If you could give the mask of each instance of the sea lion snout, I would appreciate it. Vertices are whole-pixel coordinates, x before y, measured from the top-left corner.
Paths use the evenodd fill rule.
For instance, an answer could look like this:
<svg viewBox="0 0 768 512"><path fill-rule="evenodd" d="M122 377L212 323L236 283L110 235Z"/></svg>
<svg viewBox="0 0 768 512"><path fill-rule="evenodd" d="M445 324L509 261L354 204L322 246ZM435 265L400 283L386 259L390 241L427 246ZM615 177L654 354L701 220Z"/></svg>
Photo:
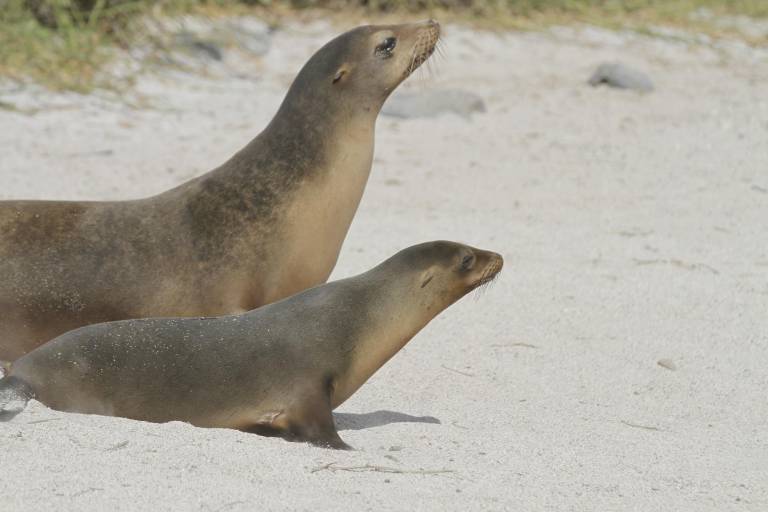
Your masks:
<svg viewBox="0 0 768 512"><path fill-rule="evenodd" d="M416 34L413 46L411 61L406 70L405 75L406 77L412 73L434 53L441 34L441 28L439 23L432 19L427 20L427 21L416 23Z"/></svg>
<svg viewBox="0 0 768 512"><path fill-rule="evenodd" d="M481 250L477 249L473 249L476 260L473 270L472 277L473 280L470 286L470 291L494 280L503 268L504 260L500 254L490 251Z"/></svg>
<svg viewBox="0 0 768 512"><path fill-rule="evenodd" d="M441 32L441 27L438 21L433 19L429 19L422 22L417 22L416 25L419 32L419 39L423 38L424 42L428 43L427 47L434 47L439 39Z"/></svg>

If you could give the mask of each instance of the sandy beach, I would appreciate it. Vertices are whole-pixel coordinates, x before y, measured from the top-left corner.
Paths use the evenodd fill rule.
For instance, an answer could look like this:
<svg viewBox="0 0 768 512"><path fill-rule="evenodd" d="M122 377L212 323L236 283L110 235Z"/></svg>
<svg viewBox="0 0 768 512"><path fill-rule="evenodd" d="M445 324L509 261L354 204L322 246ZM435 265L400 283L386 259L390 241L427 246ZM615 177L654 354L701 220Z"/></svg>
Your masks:
<svg viewBox="0 0 768 512"><path fill-rule="evenodd" d="M401 87L404 93L426 95L445 90L468 91L482 99L486 111L413 118L380 116L373 172L332 279L361 273L408 245L435 239L455 240L504 254L506 267L492 288L466 297L438 317L335 413L341 437L357 450L340 452L232 431L61 413L35 402L10 422L0 424L0 509L11 511L82 510L513 510L768 511L768 50L735 43L718 45L593 28L555 28L542 32L486 32L450 25L445 28L443 54ZM272 117L296 71L319 46L346 28L319 23L286 25L271 33L268 53L249 60L228 52L203 75L172 70L141 76L131 97L51 93L2 83L0 99L28 112L0 111L0 199L129 199L155 194L218 166L259 132ZM618 61L647 73L656 89L648 94L586 85L599 63Z"/></svg>

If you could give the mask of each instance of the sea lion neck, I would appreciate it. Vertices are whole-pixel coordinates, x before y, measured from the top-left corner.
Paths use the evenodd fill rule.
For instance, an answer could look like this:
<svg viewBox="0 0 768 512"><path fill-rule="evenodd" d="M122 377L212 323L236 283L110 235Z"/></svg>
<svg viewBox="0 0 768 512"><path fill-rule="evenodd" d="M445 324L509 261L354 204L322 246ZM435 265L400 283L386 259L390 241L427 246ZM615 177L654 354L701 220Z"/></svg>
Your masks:
<svg viewBox="0 0 768 512"><path fill-rule="evenodd" d="M413 302L412 284L407 271L403 273L394 270L385 263L346 282L350 299L355 305L354 315L346 313L344 318L335 320L341 323L346 322L346 330L356 333L354 338L348 339L341 347L342 352L349 355L344 369L334 376L331 400L332 409L345 401L366 381L400 350L425 326L439 313L440 309L429 310L424 304ZM356 326L351 330L350 322Z"/></svg>
<svg viewBox="0 0 768 512"><path fill-rule="evenodd" d="M242 279L249 275L265 275L264 268L270 268L268 277L250 285L242 305L245 310L286 297L309 287L325 282L334 266L342 244L361 199L372 166L376 112L349 112L343 109L333 115L328 113L339 106L301 103L308 97L290 92L267 128L219 168L179 187L165 198L174 199L196 261L217 265L223 261L236 261L243 270ZM279 241L268 245L264 240ZM314 254L308 262L306 254Z"/></svg>
<svg viewBox="0 0 768 512"><path fill-rule="evenodd" d="M339 156L338 146L340 141L346 141L351 137L359 139L361 134L371 140L363 142L371 144L376 121L381 105L355 106L331 97L300 90L294 83L272 120L260 134L209 177L241 181L238 185L245 194L254 186L253 182L267 175L274 184L289 185L304 177L315 177L324 170L332 170Z"/></svg>
<svg viewBox="0 0 768 512"><path fill-rule="evenodd" d="M374 78L368 76L366 80L358 79L353 83L342 86L334 86L330 84L330 77L313 76L308 64L294 80L272 121L264 131L265 136L281 136L287 128L291 134L296 133L297 127L310 128L303 135L308 136L318 132L328 132L344 128L350 124L368 124L373 125L387 97L371 90L371 85L365 82Z"/></svg>

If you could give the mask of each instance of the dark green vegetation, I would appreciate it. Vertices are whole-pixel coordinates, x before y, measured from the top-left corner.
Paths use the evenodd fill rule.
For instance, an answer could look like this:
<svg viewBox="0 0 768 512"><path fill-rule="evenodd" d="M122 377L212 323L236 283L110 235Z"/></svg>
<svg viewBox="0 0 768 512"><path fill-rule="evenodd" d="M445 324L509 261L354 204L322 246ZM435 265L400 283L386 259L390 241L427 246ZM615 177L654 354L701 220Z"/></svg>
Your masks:
<svg viewBox="0 0 768 512"><path fill-rule="evenodd" d="M655 24L670 24L707 32L716 35L724 31L700 19L693 20L690 14L703 7L715 14L739 14L757 17L768 17L768 1L762 0L160 0L0 0L0 76L18 80L31 79L53 88L86 91L96 86L109 86L110 79L100 73L116 47L125 47L145 35L136 20L183 13L214 15L223 13L248 11L274 19L306 9L321 9L338 17L340 12L350 16L374 12L387 16L417 12L419 16L432 15L442 20L454 18L485 25L530 28L556 23L584 22L616 27L621 26L639 29Z"/></svg>

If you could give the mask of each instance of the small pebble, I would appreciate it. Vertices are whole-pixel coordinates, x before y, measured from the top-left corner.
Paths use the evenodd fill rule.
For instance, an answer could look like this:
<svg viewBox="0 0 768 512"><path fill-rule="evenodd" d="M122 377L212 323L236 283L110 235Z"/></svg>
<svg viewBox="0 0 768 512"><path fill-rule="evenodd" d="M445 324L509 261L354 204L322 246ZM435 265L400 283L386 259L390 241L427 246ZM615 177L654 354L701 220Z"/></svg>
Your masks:
<svg viewBox="0 0 768 512"><path fill-rule="evenodd" d="M604 63L599 66L590 78L588 83L593 86L604 84L614 88L634 90L647 93L653 91L654 87L652 82L648 76L642 72L629 67L620 63Z"/></svg>
<svg viewBox="0 0 768 512"><path fill-rule="evenodd" d="M672 360L668 359L661 359L656 363L660 366L672 371L674 371L677 369L676 366Z"/></svg>

